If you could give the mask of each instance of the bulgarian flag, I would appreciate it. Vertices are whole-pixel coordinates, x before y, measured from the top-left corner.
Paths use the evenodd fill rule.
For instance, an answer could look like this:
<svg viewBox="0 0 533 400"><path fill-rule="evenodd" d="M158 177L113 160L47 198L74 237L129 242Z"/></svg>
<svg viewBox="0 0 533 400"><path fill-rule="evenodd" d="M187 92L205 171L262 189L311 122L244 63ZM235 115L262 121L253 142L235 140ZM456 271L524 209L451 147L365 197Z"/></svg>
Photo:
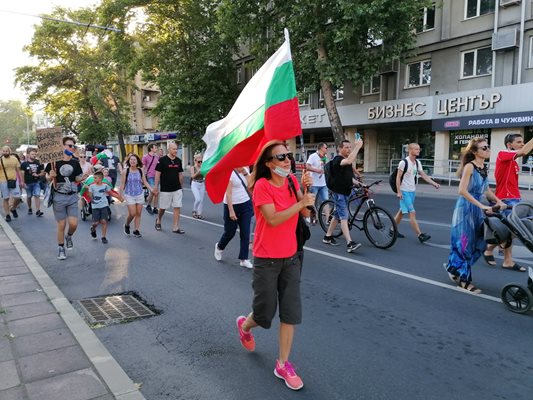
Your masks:
<svg viewBox="0 0 533 400"><path fill-rule="evenodd" d="M233 169L254 164L264 144L271 140L286 140L301 134L301 127L294 73L287 30L285 30L285 40L281 47L272 55L247 84L226 117L209 125L203 138L207 148L204 154L201 172L206 178L206 189L210 198L215 204L222 201Z"/></svg>

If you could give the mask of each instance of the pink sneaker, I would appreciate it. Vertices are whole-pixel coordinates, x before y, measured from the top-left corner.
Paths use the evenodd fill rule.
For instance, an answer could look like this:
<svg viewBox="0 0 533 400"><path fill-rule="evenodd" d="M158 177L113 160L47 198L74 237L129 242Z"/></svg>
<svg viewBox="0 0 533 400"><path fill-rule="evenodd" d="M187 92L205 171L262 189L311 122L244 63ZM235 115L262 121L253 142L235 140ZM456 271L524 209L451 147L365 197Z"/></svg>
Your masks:
<svg viewBox="0 0 533 400"><path fill-rule="evenodd" d="M245 316L239 316L236 321L241 343L244 348L249 351L254 351L255 349L255 342L254 337L251 331L247 332L245 332L242 328L243 323L247 320Z"/></svg>
<svg viewBox="0 0 533 400"><path fill-rule="evenodd" d="M278 359L276 365L274 372L275 376L285 381L286 386L293 390L300 390L304 385L301 379L296 373L291 363L288 361L285 362L283 367L281 367Z"/></svg>

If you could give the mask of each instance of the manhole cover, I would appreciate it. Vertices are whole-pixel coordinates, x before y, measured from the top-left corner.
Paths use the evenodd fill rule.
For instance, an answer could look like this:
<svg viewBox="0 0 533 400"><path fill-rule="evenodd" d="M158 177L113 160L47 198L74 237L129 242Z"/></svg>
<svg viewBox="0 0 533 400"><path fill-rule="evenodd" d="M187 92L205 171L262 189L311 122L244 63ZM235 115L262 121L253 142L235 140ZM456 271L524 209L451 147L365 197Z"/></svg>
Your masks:
<svg viewBox="0 0 533 400"><path fill-rule="evenodd" d="M99 323L103 324L120 322L133 319L152 316L156 314L132 295L114 295L84 299L77 301L90 323Z"/></svg>

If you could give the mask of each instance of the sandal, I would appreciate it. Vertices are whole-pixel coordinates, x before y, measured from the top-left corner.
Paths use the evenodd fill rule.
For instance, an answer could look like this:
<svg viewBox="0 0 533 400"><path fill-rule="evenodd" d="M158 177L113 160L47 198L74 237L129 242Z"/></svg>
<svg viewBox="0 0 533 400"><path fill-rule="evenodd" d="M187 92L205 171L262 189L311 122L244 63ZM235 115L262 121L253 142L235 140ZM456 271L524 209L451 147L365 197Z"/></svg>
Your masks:
<svg viewBox="0 0 533 400"><path fill-rule="evenodd" d="M493 255L487 255L484 253L483 252L483 256L486 263L490 266L495 266L496 264L495 259Z"/></svg>
<svg viewBox="0 0 533 400"><path fill-rule="evenodd" d="M161 231L162 229L161 223L156 222L155 224L155 228L157 231Z"/></svg>
<svg viewBox="0 0 533 400"><path fill-rule="evenodd" d="M193 212L192 215L192 217L196 219L197 217L198 219L198 214L195 212Z"/></svg>
<svg viewBox="0 0 533 400"><path fill-rule="evenodd" d="M471 293L476 294L480 294L482 291L471 283L472 282L460 281L459 281L457 287L465 290Z"/></svg>
<svg viewBox="0 0 533 400"><path fill-rule="evenodd" d="M203 220L204 218L202 215L198 214L197 214L196 218L200 220Z"/></svg>
<svg viewBox="0 0 533 400"><path fill-rule="evenodd" d="M460 282L460 278L458 276L451 274L453 273L448 272L448 275L451 281L457 284L461 283Z"/></svg>
<svg viewBox="0 0 533 400"><path fill-rule="evenodd" d="M177 230L173 230L172 232L178 234L183 234L186 232L183 230L178 228Z"/></svg>
<svg viewBox="0 0 533 400"><path fill-rule="evenodd" d="M526 272L526 268L516 263L512 266L503 266L502 264L502 269L509 270L513 270L519 272Z"/></svg>

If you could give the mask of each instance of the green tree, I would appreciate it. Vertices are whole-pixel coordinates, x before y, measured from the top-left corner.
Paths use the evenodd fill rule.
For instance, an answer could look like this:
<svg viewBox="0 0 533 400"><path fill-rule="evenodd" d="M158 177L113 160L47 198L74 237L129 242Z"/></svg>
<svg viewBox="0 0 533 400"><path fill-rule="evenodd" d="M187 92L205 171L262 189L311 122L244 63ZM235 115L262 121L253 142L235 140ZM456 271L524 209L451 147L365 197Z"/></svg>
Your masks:
<svg viewBox="0 0 533 400"><path fill-rule="evenodd" d="M130 43L124 40L120 33L91 27L90 24L97 24L106 26L113 21L105 20L100 12L92 7L75 10L57 7L50 16L55 20L46 19L36 26L32 42L24 48L36 60L37 64L17 68L16 80L29 95L29 103L44 103L44 109L54 120L56 124L77 135L81 141L103 143L114 135L118 137L122 154L125 154L123 135L131 130L129 125L130 107L127 98L129 84L125 67L120 61L128 59L127 53L131 53ZM86 22L89 26L81 26L65 22L66 20ZM121 58L117 57L121 50L123 54Z"/></svg>
<svg viewBox="0 0 533 400"><path fill-rule="evenodd" d="M34 135L31 134L33 125L31 112L19 101L9 100L11 101L0 101L0 146L9 145L13 150L21 144L27 143L28 139L28 129L30 134L30 143Z"/></svg>
<svg viewBox="0 0 533 400"><path fill-rule="evenodd" d="M161 94L153 114L160 118L160 124L163 129L176 130L181 141L197 150L206 146L201 140L207 125L225 116L237 96L237 90L234 80L234 63L232 57L234 50L214 28L217 23L217 8L220 0L165 0L154 2L139 0L116 0L107 2L106 6L116 15L126 15L131 11L141 9L145 16L145 20L137 26L134 35L138 50L137 69L142 70L144 80L155 83L159 87Z"/></svg>
<svg viewBox="0 0 533 400"><path fill-rule="evenodd" d="M419 19L422 8L431 4L426 0L332 0L276 1L222 0L218 10L220 19L219 29L221 34L247 45L257 62L262 63L283 40L283 28L289 28L297 85L301 91L322 89L325 104L335 141L338 145L345 136L333 97L335 89L343 85L345 81L351 81L357 86L379 73L380 69L397 59L404 59L412 47L414 38L414 27Z"/></svg>

